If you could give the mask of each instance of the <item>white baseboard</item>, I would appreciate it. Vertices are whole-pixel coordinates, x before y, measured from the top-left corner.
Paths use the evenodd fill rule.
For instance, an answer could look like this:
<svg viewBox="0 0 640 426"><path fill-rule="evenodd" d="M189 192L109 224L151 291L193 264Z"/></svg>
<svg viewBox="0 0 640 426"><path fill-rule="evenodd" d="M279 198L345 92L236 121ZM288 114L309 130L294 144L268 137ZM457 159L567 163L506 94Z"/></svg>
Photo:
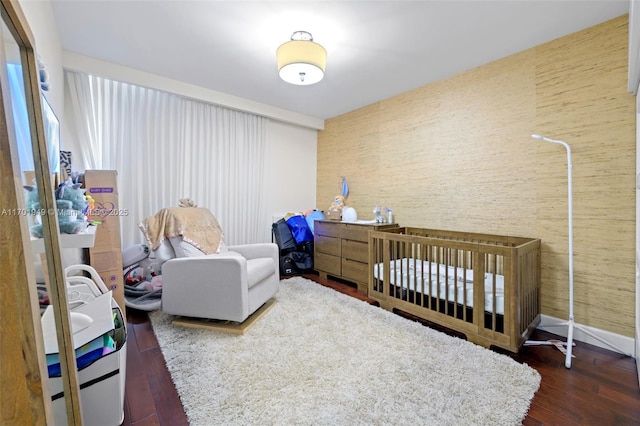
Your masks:
<svg viewBox="0 0 640 426"><path fill-rule="evenodd" d="M600 329L576 323L574 323L574 340L617 352L629 356L636 357L636 346L635 339ZM536 328L565 337L567 337L568 321L542 314L541 317L541 323ZM601 341L591 336L587 333L590 333L603 341ZM586 334L583 330L586 330Z"/></svg>

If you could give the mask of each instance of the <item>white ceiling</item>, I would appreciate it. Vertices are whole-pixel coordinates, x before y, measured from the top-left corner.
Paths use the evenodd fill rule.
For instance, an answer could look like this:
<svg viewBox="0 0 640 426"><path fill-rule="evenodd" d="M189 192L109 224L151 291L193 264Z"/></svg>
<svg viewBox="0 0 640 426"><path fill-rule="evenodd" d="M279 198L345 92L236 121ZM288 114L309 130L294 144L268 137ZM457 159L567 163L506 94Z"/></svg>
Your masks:
<svg viewBox="0 0 640 426"><path fill-rule="evenodd" d="M53 9L64 50L73 52L318 118L327 119L543 43L629 12L629 0L580 0L364 1L289 1L145 0L139 1L53 0ZM297 30L307 30L328 52L325 79L313 86L294 86L279 80L274 51Z"/></svg>

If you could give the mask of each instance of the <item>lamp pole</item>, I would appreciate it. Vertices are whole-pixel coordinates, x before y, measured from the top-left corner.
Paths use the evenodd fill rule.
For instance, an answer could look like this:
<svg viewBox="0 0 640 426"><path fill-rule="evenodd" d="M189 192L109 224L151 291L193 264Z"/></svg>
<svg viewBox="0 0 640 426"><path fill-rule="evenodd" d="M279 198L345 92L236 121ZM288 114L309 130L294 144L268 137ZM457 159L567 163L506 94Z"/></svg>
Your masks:
<svg viewBox="0 0 640 426"><path fill-rule="evenodd" d="M572 198L572 166L571 147L565 142L560 140L552 139L533 133L532 137L536 139L542 140L547 142L559 144L565 147L567 154L568 184L568 237L569 241L568 245L569 267L569 316L567 338L565 368L570 368L571 364L573 341L574 318L573 305L574 284L573 281L573 222L572 218L573 214Z"/></svg>
<svg viewBox="0 0 640 426"><path fill-rule="evenodd" d="M572 200L572 167L571 148L566 142L559 140L552 139L533 133L532 138L548 142L562 145L566 148L567 156L568 180L568 212L569 264L569 319L567 323L555 324L551 326L559 326L568 325L566 351L565 368L571 368L572 349L574 345L573 338L574 328L579 329L583 333L607 345L620 353L632 356L625 351L587 330L574 325L574 311L573 307L574 303L573 258L573 224L572 215L573 211ZM529 345L538 344L538 342L528 341Z"/></svg>

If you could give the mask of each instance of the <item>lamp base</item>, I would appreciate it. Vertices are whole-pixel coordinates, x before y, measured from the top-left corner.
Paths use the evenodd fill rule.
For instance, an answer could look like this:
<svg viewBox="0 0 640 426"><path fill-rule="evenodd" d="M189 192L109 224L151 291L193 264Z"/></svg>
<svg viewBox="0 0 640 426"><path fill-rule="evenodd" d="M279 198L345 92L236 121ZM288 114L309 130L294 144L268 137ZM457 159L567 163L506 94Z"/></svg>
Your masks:
<svg viewBox="0 0 640 426"><path fill-rule="evenodd" d="M570 320L561 323L545 325L545 327L557 327L568 326L567 335L567 342L565 343L558 340L539 341L527 340L524 344L524 346L531 346L552 345L559 349L565 356L565 368L571 369L572 358L576 357L572 354L572 350L576 345L573 340L574 330L577 330L606 345L619 353L626 354L626 352L615 345L607 341L587 330L575 324L572 318Z"/></svg>

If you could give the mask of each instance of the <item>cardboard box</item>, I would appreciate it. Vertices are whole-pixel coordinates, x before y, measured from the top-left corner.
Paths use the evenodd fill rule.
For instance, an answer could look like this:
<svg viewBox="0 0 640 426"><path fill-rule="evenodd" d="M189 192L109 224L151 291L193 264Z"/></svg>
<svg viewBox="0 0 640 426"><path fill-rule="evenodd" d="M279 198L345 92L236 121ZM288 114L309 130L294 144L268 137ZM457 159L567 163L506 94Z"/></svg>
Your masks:
<svg viewBox="0 0 640 426"><path fill-rule="evenodd" d="M24 171L23 174L24 181L23 182L24 185L35 185L35 171ZM52 188L55 190L61 182L65 182L60 180L60 176L56 173L55 173L51 175Z"/></svg>
<svg viewBox="0 0 640 426"><path fill-rule="evenodd" d="M117 170L87 170L84 178L86 193L94 199L94 208L89 215L89 220L99 222L94 245L89 250L89 263L99 274L108 288L112 290L114 299L124 312L125 307L123 273L120 218L127 211L119 207L117 184Z"/></svg>
<svg viewBox="0 0 640 426"><path fill-rule="evenodd" d="M115 300L118 304L123 310L125 309L124 298L123 275L123 269L105 269L103 270L97 270L98 274L103 281L106 286L109 290L114 291L114 300L115 298L115 289L120 290L122 294L122 301ZM97 252L99 253L94 253L94 258L97 258L106 253Z"/></svg>

